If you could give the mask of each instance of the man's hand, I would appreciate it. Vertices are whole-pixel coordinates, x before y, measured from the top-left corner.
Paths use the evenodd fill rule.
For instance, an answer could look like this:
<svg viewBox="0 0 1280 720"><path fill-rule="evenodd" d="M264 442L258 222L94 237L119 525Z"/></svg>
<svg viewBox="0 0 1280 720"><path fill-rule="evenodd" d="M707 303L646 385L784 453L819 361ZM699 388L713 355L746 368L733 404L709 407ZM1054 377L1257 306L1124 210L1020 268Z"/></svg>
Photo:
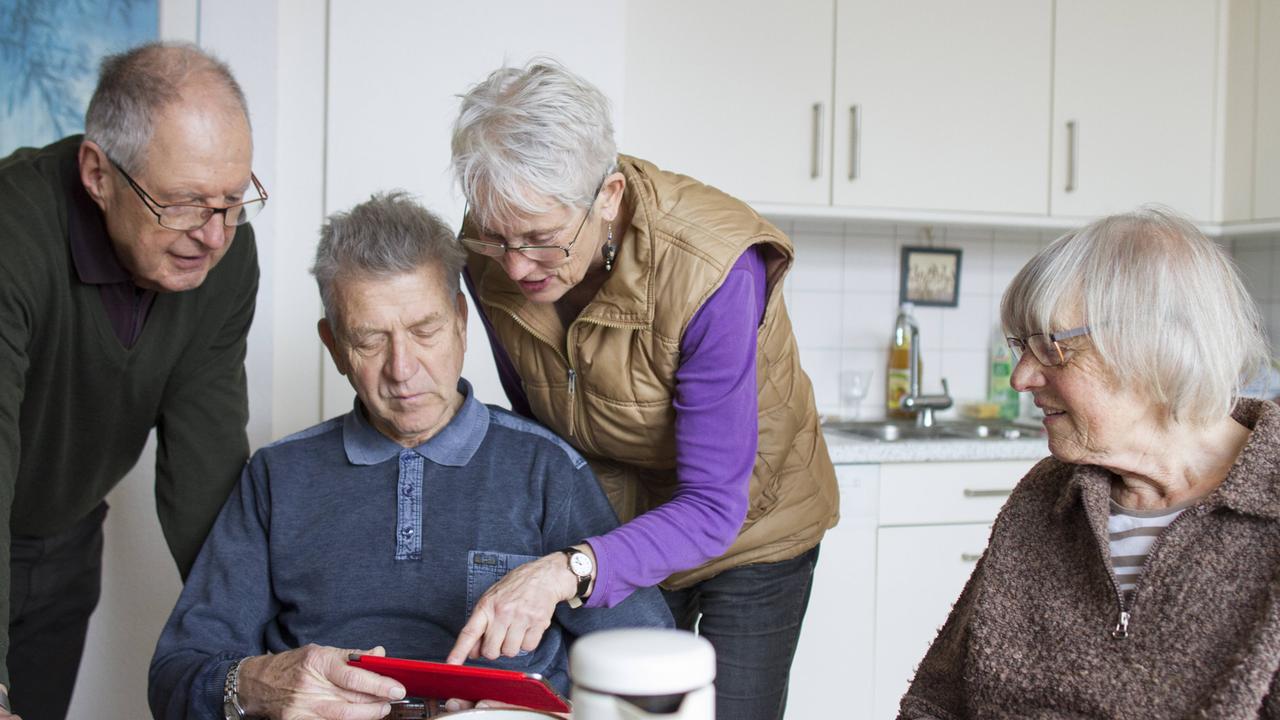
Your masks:
<svg viewBox="0 0 1280 720"><path fill-rule="evenodd" d="M569 569L565 555L559 551L516 567L487 590L477 603L446 660L450 664L461 664L468 658L484 657L492 660L501 656L514 657L522 650L529 651L536 649L558 603L573 598L577 590L577 579ZM584 543L580 547L594 556L588 545Z"/></svg>
<svg viewBox="0 0 1280 720"><path fill-rule="evenodd" d="M239 674L239 694L246 714L280 720L380 720L390 713L389 701L405 698L405 688L398 682L369 671L347 665L348 654L353 653L386 656L382 646L368 651L348 650L312 644L278 654L250 657L241 662Z"/></svg>

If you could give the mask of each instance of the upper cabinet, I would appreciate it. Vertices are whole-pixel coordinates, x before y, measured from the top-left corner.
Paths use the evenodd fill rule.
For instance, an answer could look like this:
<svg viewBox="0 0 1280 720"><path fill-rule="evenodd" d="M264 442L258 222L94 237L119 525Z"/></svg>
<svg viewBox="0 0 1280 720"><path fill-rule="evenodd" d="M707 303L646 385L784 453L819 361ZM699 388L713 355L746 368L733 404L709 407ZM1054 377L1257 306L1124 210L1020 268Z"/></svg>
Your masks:
<svg viewBox="0 0 1280 720"><path fill-rule="evenodd" d="M783 4L772 0L647 0L628 3L625 96L625 109L621 131L623 151L649 160L667 169L686 173L746 200L810 205L830 203L829 145L832 77L832 0L795 0Z"/></svg>
<svg viewBox="0 0 1280 720"><path fill-rule="evenodd" d="M1222 106L1229 94L1219 84L1233 79L1220 64L1228 59L1222 51L1222 28L1218 3L1198 0L1058 0L1056 10L1054 53L1054 105L1051 213L1058 216L1087 217L1127 210L1145 202L1163 203L1201 220L1244 219L1223 217L1223 197L1215 198L1215 188L1220 186L1228 142L1239 142L1239 132L1224 137L1216 132L1217 124L1229 118Z"/></svg>
<svg viewBox="0 0 1280 720"><path fill-rule="evenodd" d="M1043 214L1048 210L1044 179L1048 174L1053 16L1051 0L914 0L905 3L876 0L839 0L836 10L832 203L842 206Z"/></svg>
<svg viewBox="0 0 1280 720"><path fill-rule="evenodd" d="M806 0L797 3L649 0L628 4L623 150L697 177L769 210L918 218L923 213L993 214L1032 222L1081 220L1151 202L1165 203L1210 225L1280 217L1280 135L1269 128L1280 127L1280 0L976 0L962 4L943 0Z"/></svg>

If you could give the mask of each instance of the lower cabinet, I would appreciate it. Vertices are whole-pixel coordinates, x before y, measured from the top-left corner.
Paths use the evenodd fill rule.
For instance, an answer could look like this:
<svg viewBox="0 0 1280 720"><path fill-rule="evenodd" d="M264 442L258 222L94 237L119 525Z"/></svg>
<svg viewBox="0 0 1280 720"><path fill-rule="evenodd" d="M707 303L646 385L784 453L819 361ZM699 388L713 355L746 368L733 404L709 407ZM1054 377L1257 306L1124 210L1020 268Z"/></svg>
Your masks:
<svg viewBox="0 0 1280 720"><path fill-rule="evenodd" d="M991 523L1018 480L1033 466L1034 460L1014 461L896 463L880 465L836 465L841 497L841 522L824 537L809 607L792 669L787 717L799 720L813 718L892 719L918 665L959 595L988 540Z"/></svg>

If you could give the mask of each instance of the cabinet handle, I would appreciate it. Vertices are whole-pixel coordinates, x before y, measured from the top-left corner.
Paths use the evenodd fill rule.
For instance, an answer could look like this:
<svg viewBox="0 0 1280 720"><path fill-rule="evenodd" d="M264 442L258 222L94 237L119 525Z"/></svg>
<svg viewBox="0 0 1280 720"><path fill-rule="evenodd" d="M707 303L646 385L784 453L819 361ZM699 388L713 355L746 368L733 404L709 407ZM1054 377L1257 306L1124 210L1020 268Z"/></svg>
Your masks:
<svg viewBox="0 0 1280 720"><path fill-rule="evenodd" d="M965 488L962 495L967 498L1002 497L1008 496L1012 493L1012 489L977 489Z"/></svg>
<svg viewBox="0 0 1280 720"><path fill-rule="evenodd" d="M848 179L851 181L857 179L860 173L860 148L859 148L861 128L860 127L860 109L858 105L850 105L850 151Z"/></svg>
<svg viewBox="0 0 1280 720"><path fill-rule="evenodd" d="M1077 185L1078 145L1077 130L1077 125L1076 121L1072 120L1066 123L1067 137L1067 153L1068 157L1067 174L1065 192L1075 192Z"/></svg>
<svg viewBox="0 0 1280 720"><path fill-rule="evenodd" d="M812 104L812 132L811 179L819 178L822 172L822 160L823 112L824 104L820 102Z"/></svg>
<svg viewBox="0 0 1280 720"><path fill-rule="evenodd" d="M981 554L967 553L962 553L960 557L962 562L967 563L975 563L981 558Z"/></svg>

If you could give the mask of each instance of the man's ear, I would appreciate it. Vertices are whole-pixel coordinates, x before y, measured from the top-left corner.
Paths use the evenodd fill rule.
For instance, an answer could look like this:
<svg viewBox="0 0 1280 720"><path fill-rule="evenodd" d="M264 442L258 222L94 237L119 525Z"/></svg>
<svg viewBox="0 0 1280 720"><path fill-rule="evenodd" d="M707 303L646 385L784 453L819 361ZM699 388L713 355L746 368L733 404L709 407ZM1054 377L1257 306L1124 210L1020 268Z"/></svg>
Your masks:
<svg viewBox="0 0 1280 720"><path fill-rule="evenodd" d="M334 332L327 318L321 318L317 323L317 327L318 333L322 342L328 351L333 361L338 372L344 376L348 375L349 368L347 364L344 356L339 350Z"/></svg>
<svg viewBox="0 0 1280 720"><path fill-rule="evenodd" d="M81 143L78 154L80 179L88 194L101 209L105 210L106 198L110 181L111 169L110 163L104 151L94 142L86 140Z"/></svg>
<svg viewBox="0 0 1280 720"><path fill-rule="evenodd" d="M466 349L468 312L468 306L465 294L460 290L456 295L455 301L457 322L458 321L463 353L465 353Z"/></svg>

